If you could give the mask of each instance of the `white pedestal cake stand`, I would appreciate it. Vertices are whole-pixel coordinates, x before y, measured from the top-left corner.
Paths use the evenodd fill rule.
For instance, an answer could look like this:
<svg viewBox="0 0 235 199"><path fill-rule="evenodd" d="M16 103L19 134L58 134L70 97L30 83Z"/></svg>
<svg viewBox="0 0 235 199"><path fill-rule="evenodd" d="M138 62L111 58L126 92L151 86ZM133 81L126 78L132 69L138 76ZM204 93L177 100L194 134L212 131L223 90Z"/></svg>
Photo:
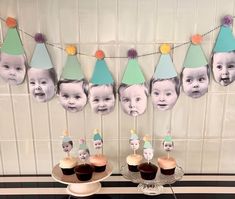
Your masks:
<svg viewBox="0 0 235 199"><path fill-rule="evenodd" d="M129 171L127 163L121 167L121 173L123 176L125 178L135 183L137 183L139 184L137 188L140 191L147 195L158 195L164 193L164 189L163 185L169 184L167 185L169 185L174 183L182 178L184 174L183 170L181 167L177 166L173 175L165 175L161 174L159 167L157 173L157 174L155 179L151 180L143 180L140 175L140 172L133 172Z"/></svg>
<svg viewBox="0 0 235 199"><path fill-rule="evenodd" d="M67 189L68 194L75 196L81 197L88 196L92 195L100 191L101 187L101 185L100 181L104 180L105 179L111 175L113 169L111 163L109 163L106 165L106 169L104 172L96 173L98 172L93 172L92 178L88 181L81 181L77 178L76 174L70 175L64 175L61 170L58 163L53 169L52 172L52 176L54 180L64 184L66 184L68 185L66 191Z"/></svg>

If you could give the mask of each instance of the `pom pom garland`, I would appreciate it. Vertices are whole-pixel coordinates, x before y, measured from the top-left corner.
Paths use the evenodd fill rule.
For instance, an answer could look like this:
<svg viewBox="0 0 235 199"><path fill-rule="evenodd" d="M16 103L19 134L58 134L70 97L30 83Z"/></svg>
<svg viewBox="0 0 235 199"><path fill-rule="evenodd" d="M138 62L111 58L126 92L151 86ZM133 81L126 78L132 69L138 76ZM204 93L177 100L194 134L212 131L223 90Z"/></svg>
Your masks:
<svg viewBox="0 0 235 199"><path fill-rule="evenodd" d="M104 59L105 55L103 51L101 50L97 50L95 56L98 60L100 60Z"/></svg>
<svg viewBox="0 0 235 199"><path fill-rule="evenodd" d="M160 47L160 52L163 54L168 54L170 52L171 48L169 44L162 44Z"/></svg>
<svg viewBox="0 0 235 199"><path fill-rule="evenodd" d="M36 33L34 37L35 41L38 43L45 43L45 36L41 33Z"/></svg>
<svg viewBox="0 0 235 199"><path fill-rule="evenodd" d="M191 39L192 43L196 45L198 45L202 43L203 37L199 34L195 34L197 35L193 35Z"/></svg>
<svg viewBox="0 0 235 199"><path fill-rule="evenodd" d="M230 26L233 22L233 17L231 15L227 15L223 18L222 23L224 26Z"/></svg>
<svg viewBox="0 0 235 199"><path fill-rule="evenodd" d="M17 25L16 19L12 18L13 17L8 17L6 20L6 24L8 28L15 28Z"/></svg>
<svg viewBox="0 0 235 199"><path fill-rule="evenodd" d="M129 49L127 54L128 58L133 59L135 59L137 56L137 51L134 49Z"/></svg>
<svg viewBox="0 0 235 199"><path fill-rule="evenodd" d="M70 45L66 47L66 51L68 55L75 55L77 51L76 47L74 45Z"/></svg>

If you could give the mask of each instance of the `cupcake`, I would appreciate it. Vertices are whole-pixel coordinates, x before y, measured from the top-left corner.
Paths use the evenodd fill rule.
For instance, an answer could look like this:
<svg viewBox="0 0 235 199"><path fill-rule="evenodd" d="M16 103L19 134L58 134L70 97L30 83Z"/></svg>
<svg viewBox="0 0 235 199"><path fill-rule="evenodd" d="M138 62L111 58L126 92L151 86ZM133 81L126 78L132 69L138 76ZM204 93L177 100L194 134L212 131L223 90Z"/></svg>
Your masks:
<svg viewBox="0 0 235 199"><path fill-rule="evenodd" d="M160 168L161 173L165 175L173 175L175 173L176 163L175 159L171 157L167 158L169 157L164 156L162 157L160 157L157 159L158 165Z"/></svg>
<svg viewBox="0 0 235 199"><path fill-rule="evenodd" d="M76 158L71 157L67 157L63 159L60 162L59 166L61 169L63 174L66 175L70 175L74 174L74 169L77 164L77 162Z"/></svg>
<svg viewBox="0 0 235 199"><path fill-rule="evenodd" d="M139 172L140 170L141 177L142 179L147 180L151 180L155 179L157 173L158 167L150 162L150 161L153 157L153 149L151 143L149 142L149 138L150 137L146 136L144 138L144 149L143 151L144 157L148 162L143 163L138 166Z"/></svg>
<svg viewBox="0 0 235 199"><path fill-rule="evenodd" d="M93 174L94 168L93 166L87 163L88 158L89 160L90 153L88 148L86 144L84 139L80 139L78 154L79 159L83 162L82 164L78 165L74 168L74 171L77 177L80 181L87 181L91 179Z"/></svg>
<svg viewBox="0 0 235 199"><path fill-rule="evenodd" d="M87 181L91 179L92 177L92 176L94 169L92 165L85 163L86 164L81 164L76 166L74 169L74 171L77 177L80 181Z"/></svg>
<svg viewBox="0 0 235 199"><path fill-rule="evenodd" d="M142 155L136 154L136 152L139 148L139 143L140 141L138 135L136 134L134 129L131 129L131 136L129 140L129 142L130 146L133 151L133 154L131 154L126 157L126 161L128 166L129 171L136 172L140 171L138 170L138 166L142 161L143 157Z"/></svg>
<svg viewBox="0 0 235 199"><path fill-rule="evenodd" d="M162 174L166 175L170 175L174 174L176 166L176 162L174 158L170 157L169 153L171 152L174 147L174 144L172 138L170 134L170 132L168 132L166 136L164 138L163 143L163 147L166 152L167 152L167 156L163 156L158 158L157 161L158 165L160 168Z"/></svg>
<svg viewBox="0 0 235 199"><path fill-rule="evenodd" d="M63 151L67 153L67 157L61 160L59 166L61 169L64 175L70 175L74 174L74 168L77 164L77 159L70 156L70 151L72 150L73 146L73 142L69 135L69 133L70 132L66 131L64 133L62 144Z"/></svg>
<svg viewBox="0 0 235 199"><path fill-rule="evenodd" d="M93 141L93 145L96 150L97 150L97 154L96 154L92 156L90 156L89 160L92 165L94 166L95 172L101 172L105 171L107 163L107 157L105 155L99 154L99 150L101 150L103 145L103 140L97 128L96 130L95 128L94 132Z"/></svg>

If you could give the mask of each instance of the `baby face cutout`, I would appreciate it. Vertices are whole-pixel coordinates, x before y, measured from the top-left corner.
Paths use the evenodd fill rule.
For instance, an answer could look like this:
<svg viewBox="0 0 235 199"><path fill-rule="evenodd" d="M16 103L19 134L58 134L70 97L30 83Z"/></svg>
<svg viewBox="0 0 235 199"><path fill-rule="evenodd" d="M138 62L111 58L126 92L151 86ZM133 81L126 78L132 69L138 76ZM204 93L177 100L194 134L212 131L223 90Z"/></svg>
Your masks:
<svg viewBox="0 0 235 199"><path fill-rule="evenodd" d="M26 60L25 59L25 55L12 55L5 53L2 52L0 55L0 76L3 80L11 85L17 85L21 84L24 80L26 72L26 68L25 64Z"/></svg>
<svg viewBox="0 0 235 199"><path fill-rule="evenodd" d="M130 145L131 149L135 151L139 149L139 145L140 141L136 139L132 140L130 140Z"/></svg>
<svg viewBox="0 0 235 199"><path fill-rule="evenodd" d="M167 80L155 81L152 84L152 88L151 93L152 103L154 107L155 108L159 110L167 110L172 109L176 102L178 98L178 95L176 91L176 84L173 80L169 80L165 79Z"/></svg>
<svg viewBox="0 0 235 199"><path fill-rule="evenodd" d="M89 158L90 154L88 149L82 149L78 150L78 155L80 160L85 161Z"/></svg>
<svg viewBox="0 0 235 199"><path fill-rule="evenodd" d="M235 79L235 52L221 52L213 54L213 58L212 69L214 78L216 82L223 86L226 86L232 83Z"/></svg>
<svg viewBox="0 0 235 199"><path fill-rule="evenodd" d="M130 85L132 86L124 87L120 88L119 95L120 93L120 98L121 106L124 112L129 115L132 116L137 116L142 114L145 112L147 105L147 88L143 85Z"/></svg>
<svg viewBox="0 0 235 199"><path fill-rule="evenodd" d="M62 147L64 152L70 152L72 150L73 146L72 141L68 142L64 142L62 143Z"/></svg>
<svg viewBox="0 0 235 199"><path fill-rule="evenodd" d="M39 69L34 68L30 68L28 72L29 82L29 89L31 94L36 101L41 102L46 102L53 98L53 97L55 94L55 84L50 74L49 70Z"/></svg>
<svg viewBox="0 0 235 199"><path fill-rule="evenodd" d="M153 157L153 149L151 148L146 148L148 149L144 149L143 154L145 159L147 160L151 160Z"/></svg>
<svg viewBox="0 0 235 199"><path fill-rule="evenodd" d="M182 84L185 94L193 98L198 98L204 95L208 90L209 81L208 72L208 68L204 66L196 68L184 68L182 72Z"/></svg>
<svg viewBox="0 0 235 199"><path fill-rule="evenodd" d="M103 141L101 140L95 140L94 142L93 140L93 145L95 149L101 149L103 145Z"/></svg>
<svg viewBox="0 0 235 199"><path fill-rule="evenodd" d="M113 86L111 85L100 85L96 86L91 86L89 90L89 102L93 111L98 114L104 115L109 113L113 111L115 104L115 97L113 91Z"/></svg>
<svg viewBox="0 0 235 199"><path fill-rule="evenodd" d="M59 100L61 104L66 110L74 113L75 112L82 111L87 102L87 97L84 91L84 87L83 86L84 82L82 81L79 82L74 82L64 83L62 82L59 87Z"/></svg>
<svg viewBox="0 0 235 199"><path fill-rule="evenodd" d="M173 141L164 141L163 143L163 147L166 152L170 152L174 147L174 145Z"/></svg>

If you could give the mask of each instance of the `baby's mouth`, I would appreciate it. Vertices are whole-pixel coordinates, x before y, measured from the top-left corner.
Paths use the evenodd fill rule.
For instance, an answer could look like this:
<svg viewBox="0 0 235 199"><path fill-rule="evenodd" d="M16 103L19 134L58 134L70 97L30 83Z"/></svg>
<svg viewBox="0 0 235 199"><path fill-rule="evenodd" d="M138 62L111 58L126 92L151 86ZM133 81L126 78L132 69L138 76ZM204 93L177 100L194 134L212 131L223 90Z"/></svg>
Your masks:
<svg viewBox="0 0 235 199"><path fill-rule="evenodd" d="M104 112L108 110L107 108L98 108L98 112Z"/></svg>
<svg viewBox="0 0 235 199"><path fill-rule="evenodd" d="M230 78L229 80L229 77L224 77L226 78L221 78L221 81L225 82L229 82Z"/></svg>
<svg viewBox="0 0 235 199"><path fill-rule="evenodd" d="M138 111L136 110L131 110L130 113L131 114L129 115L136 116L138 115Z"/></svg>
<svg viewBox="0 0 235 199"><path fill-rule="evenodd" d="M35 93L35 97L44 97L45 95L45 93Z"/></svg>
<svg viewBox="0 0 235 199"><path fill-rule="evenodd" d="M168 105L166 104L158 104L159 107L166 107Z"/></svg>

